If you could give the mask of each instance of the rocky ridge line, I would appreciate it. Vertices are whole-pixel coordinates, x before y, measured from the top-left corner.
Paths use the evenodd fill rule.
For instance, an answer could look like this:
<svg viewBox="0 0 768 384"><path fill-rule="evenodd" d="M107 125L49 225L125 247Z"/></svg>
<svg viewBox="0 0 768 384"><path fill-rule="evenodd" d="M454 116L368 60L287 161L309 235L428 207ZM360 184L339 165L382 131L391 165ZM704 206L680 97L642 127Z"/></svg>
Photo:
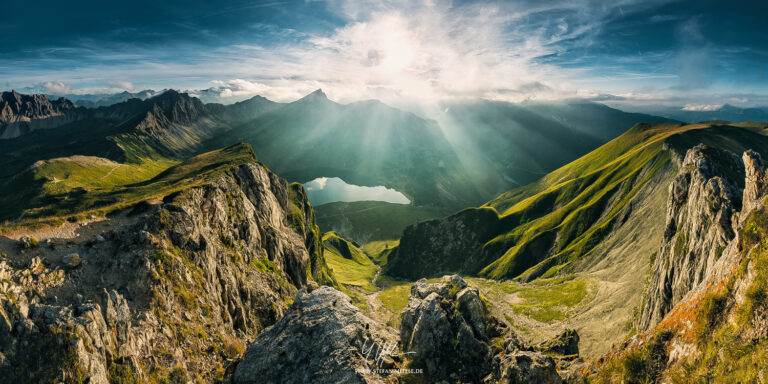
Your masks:
<svg viewBox="0 0 768 384"><path fill-rule="evenodd" d="M332 284L321 252L318 230L301 186L290 185L255 162L231 168L206 184L165 197L164 203L144 203L105 221L84 224L76 230L84 235L71 238L23 239L15 252L4 256L0 266L0 376L19 381L49 381L105 383L121 380L170 380L211 382L223 378L226 363L242 352L244 343L283 316L298 289L323 283Z"/></svg>

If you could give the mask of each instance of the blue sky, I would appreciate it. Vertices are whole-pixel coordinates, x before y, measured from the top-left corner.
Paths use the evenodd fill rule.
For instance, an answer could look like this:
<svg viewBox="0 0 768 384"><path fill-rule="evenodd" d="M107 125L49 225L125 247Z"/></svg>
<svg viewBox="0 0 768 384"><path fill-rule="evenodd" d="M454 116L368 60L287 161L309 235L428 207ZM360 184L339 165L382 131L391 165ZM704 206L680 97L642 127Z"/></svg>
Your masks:
<svg viewBox="0 0 768 384"><path fill-rule="evenodd" d="M321 87L333 100L346 101L373 98L388 100L429 100L479 97L512 101L561 99L574 97L632 104L712 105L726 103L743 106L768 105L768 30L766 1L672 1L668 0L568 1L373 1L355 0L303 1L134 1L133 2L75 1L7 1L0 16L0 80L2 87L59 94L111 92L149 88L206 89L230 102L259 94L280 101L292 100Z"/></svg>

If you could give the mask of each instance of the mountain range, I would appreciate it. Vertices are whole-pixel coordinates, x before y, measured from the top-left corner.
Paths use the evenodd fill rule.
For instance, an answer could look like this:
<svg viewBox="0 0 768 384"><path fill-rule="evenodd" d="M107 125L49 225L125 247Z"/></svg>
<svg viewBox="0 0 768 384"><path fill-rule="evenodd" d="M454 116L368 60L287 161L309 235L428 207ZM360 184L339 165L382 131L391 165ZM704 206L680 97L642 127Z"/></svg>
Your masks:
<svg viewBox="0 0 768 384"><path fill-rule="evenodd" d="M178 161L192 154L241 142L250 143L264 162L289 179L304 182L319 177L338 177L357 185L382 185L403 192L414 204L456 209L481 203L504 190L527 183L610 139L635 120L664 121L654 116L630 114L595 104L535 105L526 106L491 102L463 103L445 107L452 122L450 132L436 121L396 109L376 101L339 104L330 100L319 90L293 103L275 103L259 96L232 105L204 104L199 99L172 90L144 100L134 98L110 106L94 108L77 107L63 99L56 102L70 107L54 107L43 95L31 99L39 103L27 112L9 112L4 119L8 122L27 119L25 127L0 142L3 184L19 179L22 172L44 174L53 182L67 178L30 166L37 161L75 156L93 156L128 165ZM13 209L3 213L5 219L15 216L24 204L12 204ZM524 152L536 146L547 146L555 150L543 152ZM35 192L22 193L28 202L36 197ZM34 180L39 190L40 177L27 175L22 177Z"/></svg>
<svg viewBox="0 0 768 384"><path fill-rule="evenodd" d="M654 106L636 107L632 110L637 110L642 112L675 120L688 123L694 123L720 120L737 123L751 121L755 122L766 121L768 118L768 107L738 107L728 104L721 105L699 105L677 106L673 107L667 106Z"/></svg>

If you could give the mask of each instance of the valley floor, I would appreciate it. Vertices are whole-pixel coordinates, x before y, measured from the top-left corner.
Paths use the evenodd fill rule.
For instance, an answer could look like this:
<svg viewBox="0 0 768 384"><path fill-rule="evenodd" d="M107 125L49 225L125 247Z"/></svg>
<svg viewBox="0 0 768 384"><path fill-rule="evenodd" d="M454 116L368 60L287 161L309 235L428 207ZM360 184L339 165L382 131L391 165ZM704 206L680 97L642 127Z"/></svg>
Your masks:
<svg viewBox="0 0 768 384"><path fill-rule="evenodd" d="M642 281L635 285L627 275L647 273L648 260L638 266L632 267L621 264L602 263L593 267L592 271L521 283L513 281L497 281L483 278L465 277L469 282L478 288L483 296L487 298L496 317L504 320L528 343L535 344L552 338L566 329L576 329L580 336L580 353L586 358L595 358L609 351L613 345L623 342L634 331L629 327L642 293ZM387 325L395 336L400 320L399 315L407 305L411 287L416 281L397 280L381 274L381 265L374 264L350 268L351 260L341 260L326 253L326 260L334 272L343 269L345 273L336 275L356 304L368 316ZM368 257L373 260L380 257L369 249ZM432 278L428 282L437 282L440 278Z"/></svg>
<svg viewBox="0 0 768 384"><path fill-rule="evenodd" d="M520 337L533 344L550 339L568 328L576 329L580 336L580 353L586 358L595 358L604 354L634 334L632 324L644 290L646 279L637 276L648 276L651 258L658 249L662 233L666 190L652 187L657 183L650 183L640 193L644 195L632 208L635 214L617 226L607 238L578 264L580 272L526 283L467 277L489 301L496 316L508 322ZM379 241L365 245L360 248L372 262L361 265L326 252L327 261L336 274L356 303L368 316L388 325L394 329L399 326L399 314L407 305L410 288L415 281L395 280L379 273L387 261L387 251L396 245L397 241ZM655 176L662 179L668 177L673 170L669 169Z"/></svg>

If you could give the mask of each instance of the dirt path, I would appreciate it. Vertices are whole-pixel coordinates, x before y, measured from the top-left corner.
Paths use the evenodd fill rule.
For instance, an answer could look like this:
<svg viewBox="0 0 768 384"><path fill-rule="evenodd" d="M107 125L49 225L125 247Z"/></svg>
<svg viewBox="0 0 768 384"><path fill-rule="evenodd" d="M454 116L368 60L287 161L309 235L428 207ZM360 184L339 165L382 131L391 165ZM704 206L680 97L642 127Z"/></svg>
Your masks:
<svg viewBox="0 0 768 384"><path fill-rule="evenodd" d="M379 286L377 283L377 281L380 275L383 268L381 267L380 266L377 272L371 281L371 284L375 286L381 290L384 287ZM375 292L378 293L379 291Z"/></svg>
<svg viewBox="0 0 768 384"><path fill-rule="evenodd" d="M99 179L99 180L103 180L108 177L112 175L115 170L122 166L123 165L119 164L114 167L106 174Z"/></svg>

